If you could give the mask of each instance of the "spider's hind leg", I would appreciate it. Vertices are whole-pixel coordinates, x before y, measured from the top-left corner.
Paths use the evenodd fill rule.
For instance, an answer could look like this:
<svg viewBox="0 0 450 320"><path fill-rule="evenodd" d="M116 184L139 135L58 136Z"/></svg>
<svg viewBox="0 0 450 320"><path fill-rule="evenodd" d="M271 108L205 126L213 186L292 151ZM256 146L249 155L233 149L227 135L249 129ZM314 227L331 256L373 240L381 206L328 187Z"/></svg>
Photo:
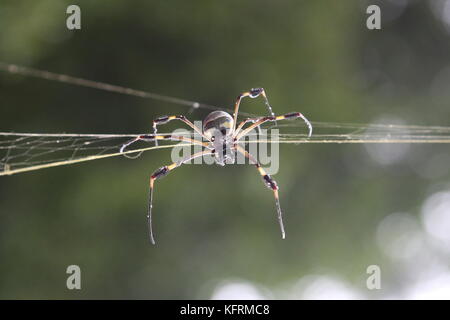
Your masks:
<svg viewBox="0 0 450 320"><path fill-rule="evenodd" d="M153 197L153 193L155 181L164 177L171 171L176 168L195 158L204 156L205 155L213 153L213 150L203 150L205 151L198 152L190 156L188 156L177 162L175 162L167 166L163 166L158 169L151 175L150 180L149 198L148 207L147 217L149 233L151 244L155 244L154 236L153 232L152 223L152 215Z"/></svg>
<svg viewBox="0 0 450 320"><path fill-rule="evenodd" d="M266 186L273 191L276 205L278 220L280 228L282 239L285 239L285 232L281 209L278 192L278 186L275 180L272 179L270 175L268 175L257 160L249 153L244 149L238 145L236 147L237 151L244 155L256 167L262 178Z"/></svg>

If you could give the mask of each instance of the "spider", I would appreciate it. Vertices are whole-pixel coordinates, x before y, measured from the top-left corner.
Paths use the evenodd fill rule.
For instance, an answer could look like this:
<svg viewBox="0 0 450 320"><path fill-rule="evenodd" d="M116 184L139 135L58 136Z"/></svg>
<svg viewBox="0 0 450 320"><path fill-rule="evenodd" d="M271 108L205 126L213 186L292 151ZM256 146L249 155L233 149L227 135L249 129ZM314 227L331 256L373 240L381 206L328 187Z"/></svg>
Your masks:
<svg viewBox="0 0 450 320"><path fill-rule="evenodd" d="M223 111L214 111L207 115L202 124L202 130L196 126L183 115L163 116L158 118L153 121L153 134L149 135L141 135L123 145L120 150L121 154L130 145L138 141L154 141L156 145L158 140L184 141L189 143L203 146L205 150L195 153L169 165L163 166L156 170L150 177L150 186L147 218L148 222L149 235L151 243L155 244L152 222L153 193L155 181L167 175L170 171L195 158L210 155L214 156L215 163L221 166L234 163L236 151L245 156L256 168L261 176L266 186L273 191L275 200L278 218L282 239L286 238L278 192L279 188L275 180L263 169L258 161L249 153L245 149L238 145L239 140L256 128L266 122L275 122L278 120L302 118L305 122L309 129L308 138L312 133L312 125L300 112L294 112L279 116L275 116L270 105L266 94L263 88L252 88L252 89L239 95L235 103L233 116ZM255 98L262 96L269 111L270 116L254 118L248 118L244 120L237 125L237 120L239 108L241 101L244 97ZM184 136L170 135L157 135L157 126L168 123L173 120L177 120L182 121L203 137L204 141L189 138ZM244 127L247 123L252 123L245 128Z"/></svg>

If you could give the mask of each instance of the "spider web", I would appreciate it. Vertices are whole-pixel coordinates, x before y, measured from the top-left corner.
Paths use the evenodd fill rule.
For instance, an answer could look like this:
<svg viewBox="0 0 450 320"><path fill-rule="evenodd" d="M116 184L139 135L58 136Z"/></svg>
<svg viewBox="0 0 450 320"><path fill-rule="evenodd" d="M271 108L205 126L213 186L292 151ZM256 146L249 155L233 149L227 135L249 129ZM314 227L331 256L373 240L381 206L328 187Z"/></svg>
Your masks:
<svg viewBox="0 0 450 320"><path fill-rule="evenodd" d="M175 145L166 145L154 146L138 149L134 149L120 153L119 150L122 145L137 135L94 134L47 134L25 133L10 133L0 132L0 175L7 175L57 166L66 165L116 156L134 154L154 149L160 149L173 147Z"/></svg>
<svg viewBox="0 0 450 320"><path fill-rule="evenodd" d="M129 155L139 156L142 152L166 148L193 146L188 143L174 143L162 144L155 146L151 143L136 144L123 153L119 151L123 144L137 137L140 134L53 134L0 132L0 176L83 162L118 156ZM450 143L450 127L411 126L403 125L389 125L313 122L314 133L312 137L308 138L306 133L300 133L305 130L303 123L293 121L287 124L269 125L263 127L268 133L260 136L255 132L248 135L242 143L279 143L288 144L335 143L339 144L346 143ZM275 133L270 129L277 129L286 133ZM190 136L190 132L185 135Z"/></svg>
<svg viewBox="0 0 450 320"><path fill-rule="evenodd" d="M137 156L146 151L179 146L188 146L189 144L178 143L154 145L137 148L141 144L133 145L134 149L129 149L121 154L119 151L122 145L138 136L138 134L119 135L115 134L72 134L24 133L0 132L0 176L89 161L105 158L133 154ZM280 129L283 133L260 136L251 133L247 138L246 143L286 143L293 144L316 143L450 143L450 127L373 124L339 123L323 122L312 122L314 131L312 137L307 138L305 125L297 121L291 121L287 123L268 124L262 127L268 129ZM191 112L198 108L212 110L223 110L229 112L233 110L188 100L163 95L156 93L134 89L36 69L0 62L0 70L12 74L37 78L127 95L172 103L189 107ZM255 118L255 114L240 112L239 115Z"/></svg>

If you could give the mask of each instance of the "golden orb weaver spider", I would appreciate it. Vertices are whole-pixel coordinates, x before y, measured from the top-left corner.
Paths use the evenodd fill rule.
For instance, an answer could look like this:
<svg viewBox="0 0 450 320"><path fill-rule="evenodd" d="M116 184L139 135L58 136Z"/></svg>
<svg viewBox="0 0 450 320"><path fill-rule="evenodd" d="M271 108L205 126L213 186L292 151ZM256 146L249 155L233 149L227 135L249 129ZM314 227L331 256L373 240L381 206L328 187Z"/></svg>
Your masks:
<svg viewBox="0 0 450 320"><path fill-rule="evenodd" d="M312 135L312 125L300 112L294 112L279 116L275 116L270 105L266 94L263 88L254 88L246 92L241 93L236 100L234 110L233 116L226 112L222 111L213 111L203 120L202 129L196 126L183 115L171 116L163 116L158 118L153 121L153 135L141 135L123 145L120 150L121 154L129 145L141 140L146 141L154 141L156 145L158 140L165 140L182 141L203 146L207 149L182 159L169 165L161 167L154 172L150 178L150 187L147 218L148 222L149 234L151 243L155 245L152 223L152 216L153 194L155 180L159 179L167 175L172 170L193 159L207 155L213 155L216 163L222 166L226 164L233 164L235 161L235 153L238 152L245 156L257 169L267 187L273 190L281 233L283 240L285 237L285 233L278 191L279 189L277 183L265 171L254 157L238 144L239 140L256 128L266 122L275 122L278 120L302 118L307 125L309 130L308 137ZM239 108L242 98L247 97L254 98L262 96L271 115L269 116L254 118L248 118L244 120L237 126L237 119ZM185 123L204 138L207 142L182 136L172 135L157 135L157 126L168 123L173 120L179 120ZM253 124L244 129L244 126L249 123Z"/></svg>

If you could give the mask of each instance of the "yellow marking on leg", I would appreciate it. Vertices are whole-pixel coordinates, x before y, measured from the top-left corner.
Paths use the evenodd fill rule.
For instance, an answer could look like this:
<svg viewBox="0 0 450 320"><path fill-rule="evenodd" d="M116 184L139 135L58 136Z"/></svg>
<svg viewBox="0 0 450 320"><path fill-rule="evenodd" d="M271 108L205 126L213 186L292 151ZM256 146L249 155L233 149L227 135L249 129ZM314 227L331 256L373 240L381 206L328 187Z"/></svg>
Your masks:
<svg viewBox="0 0 450 320"><path fill-rule="evenodd" d="M246 91L248 92L244 92L239 95L235 103L235 106L233 116L234 123L233 124L233 130L237 129L236 128L237 122L237 118L239 110L240 103L242 99L242 98L250 96L250 92Z"/></svg>
<svg viewBox="0 0 450 320"><path fill-rule="evenodd" d="M265 176L266 174L265 170L264 170L261 166L257 168L259 172L262 176Z"/></svg>
<svg viewBox="0 0 450 320"><path fill-rule="evenodd" d="M152 138L152 139L156 140L154 141L161 140L182 141L190 142L190 143L198 145L201 145L205 147L208 147L208 143L206 142L204 142L194 139L181 136L171 136L165 135L167 136L161 135L157 135Z"/></svg>
<svg viewBox="0 0 450 320"><path fill-rule="evenodd" d="M305 118L299 113L289 113L291 114L282 115L274 117L262 117L244 130L235 132L235 136L236 140L240 140L241 138L250 132L250 131L266 122L271 121L283 120L292 118L296 118L300 117L304 119L305 121ZM241 130L243 126L244 126L246 122L254 120L252 119L248 119L241 123L240 128ZM309 124L308 127L310 126Z"/></svg>
<svg viewBox="0 0 450 320"><path fill-rule="evenodd" d="M179 120L186 124L190 127L206 140L209 140L203 133L201 129L200 129L192 123L192 122L182 115L174 115L170 116L167 116L167 118L164 117L165 122L161 123L154 122L158 120L159 119L154 120L153 124L154 132L155 134L158 125L167 124L167 122L174 120ZM155 142L157 143L156 139Z"/></svg>
<svg viewBox="0 0 450 320"><path fill-rule="evenodd" d="M179 165L176 163L172 163L171 165L167 166L167 167L169 171L173 169Z"/></svg>

